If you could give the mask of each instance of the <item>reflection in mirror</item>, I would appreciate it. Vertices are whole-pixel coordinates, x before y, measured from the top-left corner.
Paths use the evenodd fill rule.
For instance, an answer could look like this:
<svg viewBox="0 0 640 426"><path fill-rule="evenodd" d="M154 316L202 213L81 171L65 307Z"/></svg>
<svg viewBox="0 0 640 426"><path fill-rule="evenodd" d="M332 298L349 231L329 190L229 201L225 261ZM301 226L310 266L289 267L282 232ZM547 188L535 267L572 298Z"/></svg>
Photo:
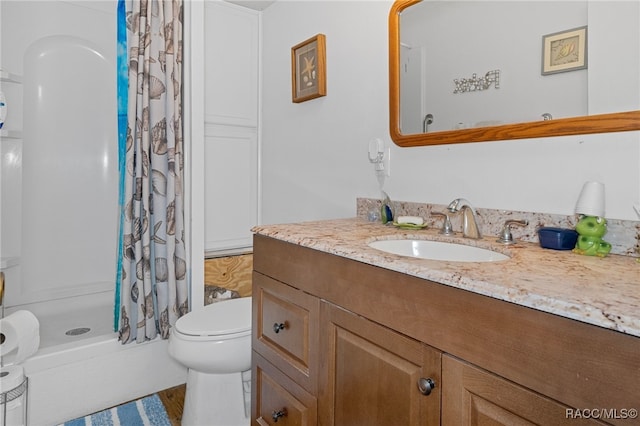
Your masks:
<svg viewBox="0 0 640 426"><path fill-rule="evenodd" d="M619 2L577 1L555 2L523 1L515 2L493 1L441 1L397 0L392 8L389 18L390 90L390 119L392 139L400 146L409 146L540 137L640 129L640 83L637 76L640 71L640 41L639 2ZM586 47L580 54L588 59L588 69L581 67L575 49L570 52L577 64L562 72L542 74L543 39L564 40L560 33L587 26L583 34ZM623 48L619 40L628 40L635 48ZM571 32L566 41L578 41ZM606 3L610 6L603 10L601 3ZM627 74L630 79L619 83Z"/></svg>
<svg viewBox="0 0 640 426"><path fill-rule="evenodd" d="M542 114L549 113L555 118L587 115L587 69L542 76L541 69L542 35L587 25L587 1L560 2L520 1L516 2L494 1L449 1L425 1L406 9L401 18L400 41L401 131L406 134L423 132L423 120L426 114L433 114L433 122L429 126L428 131L449 130L487 125L542 120ZM580 49L574 48L571 52L576 60Z"/></svg>

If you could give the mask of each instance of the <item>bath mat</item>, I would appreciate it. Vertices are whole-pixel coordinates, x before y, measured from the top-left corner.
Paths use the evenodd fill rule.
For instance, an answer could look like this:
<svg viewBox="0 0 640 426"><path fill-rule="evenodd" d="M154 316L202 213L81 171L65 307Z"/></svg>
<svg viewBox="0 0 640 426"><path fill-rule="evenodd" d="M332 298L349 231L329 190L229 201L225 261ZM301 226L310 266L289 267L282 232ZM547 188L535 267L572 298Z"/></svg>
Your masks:
<svg viewBox="0 0 640 426"><path fill-rule="evenodd" d="M168 418L166 411L158 395L155 394L150 396L134 401L109 409L81 418L69 421L59 426L171 426L171 422Z"/></svg>

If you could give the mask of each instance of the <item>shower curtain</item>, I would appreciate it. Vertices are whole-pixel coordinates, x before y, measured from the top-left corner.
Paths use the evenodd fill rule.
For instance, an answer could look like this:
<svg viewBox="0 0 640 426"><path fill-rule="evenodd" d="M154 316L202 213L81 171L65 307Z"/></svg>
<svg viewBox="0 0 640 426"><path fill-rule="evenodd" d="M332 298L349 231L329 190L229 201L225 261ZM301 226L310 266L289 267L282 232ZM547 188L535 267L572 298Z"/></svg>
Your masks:
<svg viewBox="0 0 640 426"><path fill-rule="evenodd" d="M126 26L126 32L118 30L121 47L126 37L126 48L120 57L123 66L119 68L119 114L121 193L121 222L115 316L120 341L124 344L135 341L139 343L153 339L159 334L164 340L177 319L188 311L188 295L183 204L183 164L182 87L182 0L118 0L119 28Z"/></svg>

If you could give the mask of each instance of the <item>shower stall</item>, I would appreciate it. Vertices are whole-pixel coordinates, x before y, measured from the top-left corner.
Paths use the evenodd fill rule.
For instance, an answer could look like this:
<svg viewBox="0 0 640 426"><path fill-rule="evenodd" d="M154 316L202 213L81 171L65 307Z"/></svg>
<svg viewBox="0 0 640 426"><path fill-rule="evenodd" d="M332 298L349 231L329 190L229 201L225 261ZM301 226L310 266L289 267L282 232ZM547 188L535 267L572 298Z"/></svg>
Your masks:
<svg viewBox="0 0 640 426"><path fill-rule="evenodd" d="M119 214L118 203L119 170L118 165L116 76L116 0L44 1L3 0L0 4L0 90L6 97L7 115L0 134L1 163L0 240L1 269L5 276L3 305L4 316L22 308L32 312L39 318L41 339L40 350L23 364L29 383L29 418L31 424L54 424L185 382L186 371L167 356L166 341L155 341L121 346L113 329L114 292L116 274ZM136 359L154 358L145 369L134 368ZM4 356L3 363L11 363L11 356Z"/></svg>

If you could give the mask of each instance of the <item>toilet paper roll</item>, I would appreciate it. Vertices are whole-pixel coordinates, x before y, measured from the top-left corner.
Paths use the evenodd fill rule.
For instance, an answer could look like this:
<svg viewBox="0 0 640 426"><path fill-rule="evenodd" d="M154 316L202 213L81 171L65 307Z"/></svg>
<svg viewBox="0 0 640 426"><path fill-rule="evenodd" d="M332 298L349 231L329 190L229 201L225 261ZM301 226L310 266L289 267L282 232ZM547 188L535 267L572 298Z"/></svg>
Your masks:
<svg viewBox="0 0 640 426"><path fill-rule="evenodd" d="M35 315L29 311L21 310L0 319L0 332L3 336L0 345L0 355L4 356L17 349L17 352L15 356L14 363L20 363L32 355L38 350L40 341L39 328L39 322Z"/></svg>
<svg viewBox="0 0 640 426"><path fill-rule="evenodd" d="M16 388L22 384L24 380L24 371L22 366L16 365L11 365L0 368L0 393L5 393L10 391Z"/></svg>

